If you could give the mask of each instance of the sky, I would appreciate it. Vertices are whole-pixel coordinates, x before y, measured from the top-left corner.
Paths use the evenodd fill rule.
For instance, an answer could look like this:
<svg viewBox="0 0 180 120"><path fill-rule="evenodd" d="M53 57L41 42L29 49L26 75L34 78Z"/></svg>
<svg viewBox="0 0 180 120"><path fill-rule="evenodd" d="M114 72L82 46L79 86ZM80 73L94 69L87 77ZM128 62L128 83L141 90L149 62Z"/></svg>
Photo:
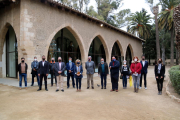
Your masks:
<svg viewBox="0 0 180 120"><path fill-rule="evenodd" d="M123 6L119 9L121 10L126 9L130 9L131 11L131 13L135 13L136 11L140 11L143 9L141 8L145 8L147 11L149 15L150 13L151 17L154 17L153 13L151 11L150 7L146 2L145 0L123 0ZM90 5L94 6L95 9L97 7L96 4L95 0L90 0L90 2L88 6L92 6ZM126 31L126 27L125 27L121 28L121 29ZM156 2L158 2L158 0L153 0Z"/></svg>

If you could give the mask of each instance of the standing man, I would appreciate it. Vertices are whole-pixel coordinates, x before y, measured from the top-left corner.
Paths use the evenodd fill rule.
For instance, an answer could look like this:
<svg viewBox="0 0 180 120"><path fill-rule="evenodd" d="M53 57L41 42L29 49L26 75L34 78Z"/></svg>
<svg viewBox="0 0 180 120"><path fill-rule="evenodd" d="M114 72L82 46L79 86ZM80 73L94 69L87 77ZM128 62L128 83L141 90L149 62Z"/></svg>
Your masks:
<svg viewBox="0 0 180 120"><path fill-rule="evenodd" d="M71 87L70 86L69 81L71 76L72 81L72 85L74 89L75 88L74 77L74 71L75 65L72 61L72 59L73 58L69 57L69 61L66 65L67 73L67 88Z"/></svg>
<svg viewBox="0 0 180 120"><path fill-rule="evenodd" d="M148 61L145 60L145 56L143 54L142 59L140 62L142 66L141 73L140 81L140 85L139 89L141 89L142 85L142 77L144 74L144 86L146 90L147 88L147 84L146 77L148 70L147 71L148 67Z"/></svg>
<svg viewBox="0 0 180 120"><path fill-rule="evenodd" d="M95 63L92 61L90 60L92 59L90 55L88 58L88 61L85 63L85 67L87 71L86 73L87 75L87 89L89 89L90 85L90 78L91 80L91 85L92 89L94 89L93 76L95 67Z"/></svg>
<svg viewBox="0 0 180 120"><path fill-rule="evenodd" d="M37 79L38 87L40 85L39 81L38 72L38 68L39 64L37 60L37 57L35 55L34 60L31 64L32 72L31 71L32 77L32 82L31 86L35 85L34 84L34 78L36 75Z"/></svg>
<svg viewBox="0 0 180 120"><path fill-rule="evenodd" d="M106 85L107 81L106 81L108 73L109 75L108 65L105 61L104 63L104 58L101 58L101 63L99 63L98 68L98 74L100 75L101 79L101 89L103 89L103 85L104 85L104 89L106 89ZM104 83L103 81L104 78Z"/></svg>
<svg viewBox="0 0 180 120"><path fill-rule="evenodd" d="M40 82L39 89L36 91L40 91L42 87L42 81L44 77L45 86L45 90L48 91L47 86L47 77L49 73L49 62L45 60L45 56L43 54L42 59L43 60L39 62L39 64L38 69L39 67L38 71L38 75L40 78Z"/></svg>
<svg viewBox="0 0 180 120"><path fill-rule="evenodd" d="M53 58L52 57L51 62L49 65L51 77L51 88L53 85L53 79L55 75L55 82L57 86L57 80L55 74L55 68L54 70L55 66L55 59Z"/></svg>
<svg viewBox="0 0 180 120"><path fill-rule="evenodd" d="M57 78L57 88L56 92L60 91L59 90L59 84L61 84L61 91L64 92L63 85L64 79L63 75L64 77L64 71L66 68L65 64L66 63L62 62L62 58L60 57L58 57L58 61L55 65L55 75Z"/></svg>
<svg viewBox="0 0 180 120"><path fill-rule="evenodd" d="M24 77L25 89L27 89L27 72L28 66L25 62L25 58L23 57L21 58L21 62L18 66L19 76L20 81L19 79L19 85L20 89L19 87L20 91L22 88L22 77Z"/></svg>
<svg viewBox="0 0 180 120"><path fill-rule="evenodd" d="M111 88L110 92L114 91L118 92L118 87L119 73L119 69L120 65L119 60L118 62L114 56L113 55L112 60L109 65L109 70L110 68L111 75L112 89Z"/></svg>

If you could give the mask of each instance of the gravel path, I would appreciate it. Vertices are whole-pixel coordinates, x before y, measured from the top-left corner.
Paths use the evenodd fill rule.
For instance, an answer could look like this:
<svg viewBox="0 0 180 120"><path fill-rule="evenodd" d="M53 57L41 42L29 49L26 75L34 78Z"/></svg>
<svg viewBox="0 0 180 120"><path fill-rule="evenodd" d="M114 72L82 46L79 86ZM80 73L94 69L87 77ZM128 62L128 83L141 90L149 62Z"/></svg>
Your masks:
<svg viewBox="0 0 180 120"><path fill-rule="evenodd" d="M65 92L55 92L56 87L50 87L50 83L48 86L49 91L47 93L44 89L43 85L43 91L37 92L37 86L31 87L26 90L24 89L20 90L16 87L13 87L0 84L0 120L117 120L115 119L122 120L180 120L180 104L173 100L168 97L165 93L165 89L163 89L163 95L157 95L157 89L156 82L154 76L153 67L149 67L149 72L147 78L148 83L148 88L146 91L144 88L139 91L139 93L133 93L133 87L129 87L128 83L128 89L122 89L122 80L120 80L119 85L119 92L110 92L111 87L111 83L109 77L107 83L108 85L106 91L105 89L101 90L99 86L98 88L96 84L100 84L100 78L95 76L95 90L89 89L88 91L86 88L86 79L82 79L82 92L76 92L76 89L71 88L66 90L66 82L65 85ZM168 76L168 67L166 71L166 76ZM165 79L164 86L168 83Z"/></svg>

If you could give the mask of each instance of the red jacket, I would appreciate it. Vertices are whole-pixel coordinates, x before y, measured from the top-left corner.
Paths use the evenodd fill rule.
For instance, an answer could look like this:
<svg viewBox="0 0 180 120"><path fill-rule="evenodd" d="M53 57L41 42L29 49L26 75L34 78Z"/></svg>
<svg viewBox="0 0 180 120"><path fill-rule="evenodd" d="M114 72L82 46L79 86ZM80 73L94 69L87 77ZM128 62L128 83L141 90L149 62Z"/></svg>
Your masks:
<svg viewBox="0 0 180 120"><path fill-rule="evenodd" d="M132 72L133 73L138 72L136 73L141 74L141 72L142 66L140 62L136 63L132 63L130 67L130 68Z"/></svg>

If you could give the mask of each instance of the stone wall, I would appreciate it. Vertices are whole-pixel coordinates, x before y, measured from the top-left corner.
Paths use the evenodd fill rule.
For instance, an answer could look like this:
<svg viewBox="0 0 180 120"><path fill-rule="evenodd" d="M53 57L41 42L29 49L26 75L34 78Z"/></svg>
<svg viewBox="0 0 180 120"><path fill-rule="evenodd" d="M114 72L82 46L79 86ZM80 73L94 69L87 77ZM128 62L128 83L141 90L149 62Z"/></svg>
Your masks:
<svg viewBox="0 0 180 120"><path fill-rule="evenodd" d="M2 56L5 56L5 53L3 51L5 41L5 37L8 30L8 27L11 25L13 28L16 34L18 45L19 47L20 45L20 4L13 4L0 10L0 77L6 77L5 72L5 66L4 63L6 63L5 59L2 59ZM18 48L18 54L21 55L21 52ZM3 65L4 67L2 67ZM5 74L2 74L3 73Z"/></svg>
<svg viewBox="0 0 180 120"><path fill-rule="evenodd" d="M19 61L22 56L26 58L26 62L27 62L29 66L28 73L28 78L31 79L30 70L30 65L32 61L34 56L37 56L40 61L43 54L47 57L48 53L48 49L52 39L58 31L65 27L72 32L78 43L80 48L82 61L83 65L87 61L89 48L91 43L96 36L98 36L103 44L105 50L107 63L109 63L111 59L112 48L115 42L117 42L120 48L122 56L125 56L127 47L129 45L132 53L132 57L135 56L141 57L142 53L142 44L140 40L130 37L125 34L103 27L73 14L50 6L50 5L42 3L38 1L25 0L21 0L20 11L20 15L14 15L15 19L17 17L21 18L19 19L20 25L19 23L17 27L20 29L14 31L18 31L17 35L19 40L22 41L18 45L18 52L20 52L19 57ZM10 13L10 11L3 16L0 16L0 18L8 16ZM1 25L3 23L0 23L0 27ZM12 26L15 27L17 26Z"/></svg>

